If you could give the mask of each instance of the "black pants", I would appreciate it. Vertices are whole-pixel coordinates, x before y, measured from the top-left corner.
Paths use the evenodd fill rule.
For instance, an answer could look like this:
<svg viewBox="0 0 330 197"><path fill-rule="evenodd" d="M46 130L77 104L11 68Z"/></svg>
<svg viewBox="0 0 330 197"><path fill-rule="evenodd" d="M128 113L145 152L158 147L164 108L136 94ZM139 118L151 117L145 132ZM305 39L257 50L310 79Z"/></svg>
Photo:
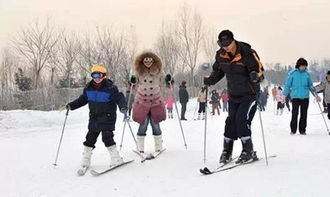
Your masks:
<svg viewBox="0 0 330 197"><path fill-rule="evenodd" d="M182 103L181 104L181 119L185 119L186 108L187 104L188 103L184 102Z"/></svg>
<svg viewBox="0 0 330 197"><path fill-rule="evenodd" d="M292 134L293 133L296 133L297 129L297 122L299 110L300 107L300 114L299 127L299 131L300 133L304 133L306 132L307 120L307 113L309 104L309 100L308 98L306 99L292 99L292 117L290 125Z"/></svg>
<svg viewBox="0 0 330 197"><path fill-rule="evenodd" d="M95 144L99 135L101 132L101 131L95 132L97 131L89 131L86 136L86 140L83 144L86 146L95 148ZM113 138L114 135L112 131L102 131L102 141L103 141L106 147L108 147L116 144Z"/></svg>
<svg viewBox="0 0 330 197"><path fill-rule="evenodd" d="M199 104L199 108L198 113L202 113L201 112L205 113L206 103L207 102L200 102Z"/></svg>
<svg viewBox="0 0 330 197"><path fill-rule="evenodd" d="M244 137L251 136L251 132L250 127L257 108L257 103L255 99L251 99L240 102L241 103L237 103L231 102L229 99L229 110L227 120L226 118L225 131L224 136L231 139L235 140L238 138Z"/></svg>

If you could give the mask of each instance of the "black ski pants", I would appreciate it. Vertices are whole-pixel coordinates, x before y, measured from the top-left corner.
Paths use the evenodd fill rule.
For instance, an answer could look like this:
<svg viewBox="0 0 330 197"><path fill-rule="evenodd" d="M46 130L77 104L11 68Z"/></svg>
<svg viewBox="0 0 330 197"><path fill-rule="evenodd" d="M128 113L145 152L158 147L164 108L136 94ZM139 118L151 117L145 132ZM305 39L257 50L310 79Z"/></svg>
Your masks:
<svg viewBox="0 0 330 197"><path fill-rule="evenodd" d="M200 102L199 104L199 108L198 113L203 113L201 112L205 113L206 103L207 102Z"/></svg>
<svg viewBox="0 0 330 197"><path fill-rule="evenodd" d="M296 99L292 99L292 117L290 125L291 131L292 133L296 133L297 129L297 123L299 110L300 108L300 114L299 127L299 131L300 133L304 133L306 132L307 120L307 114L309 103L309 98L305 99L298 99L294 98Z"/></svg>
<svg viewBox="0 0 330 197"><path fill-rule="evenodd" d="M181 119L185 119L185 115L186 111L187 102L182 102L180 103L181 105Z"/></svg>
<svg viewBox="0 0 330 197"><path fill-rule="evenodd" d="M248 99L242 101L238 103L233 102L229 100L229 109L228 116L225 123L225 131L224 136L231 139L235 140L238 138L244 137L251 136L251 131L250 127L257 108L257 103L255 99Z"/></svg>
<svg viewBox="0 0 330 197"><path fill-rule="evenodd" d="M113 138L114 136L113 132L111 131L88 131L85 142L83 144L86 146L95 148L95 144L100 133L102 132L102 140L106 147L108 147L116 144Z"/></svg>

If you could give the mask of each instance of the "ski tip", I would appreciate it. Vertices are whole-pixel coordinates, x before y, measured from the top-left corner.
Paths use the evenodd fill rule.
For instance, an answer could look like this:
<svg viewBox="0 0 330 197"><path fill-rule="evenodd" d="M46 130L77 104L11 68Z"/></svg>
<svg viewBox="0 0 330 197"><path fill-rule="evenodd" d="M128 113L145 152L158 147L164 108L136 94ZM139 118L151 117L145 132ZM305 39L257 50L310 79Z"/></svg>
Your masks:
<svg viewBox="0 0 330 197"><path fill-rule="evenodd" d="M208 175L213 173L206 167L202 168L204 169L200 169L200 172L205 175Z"/></svg>

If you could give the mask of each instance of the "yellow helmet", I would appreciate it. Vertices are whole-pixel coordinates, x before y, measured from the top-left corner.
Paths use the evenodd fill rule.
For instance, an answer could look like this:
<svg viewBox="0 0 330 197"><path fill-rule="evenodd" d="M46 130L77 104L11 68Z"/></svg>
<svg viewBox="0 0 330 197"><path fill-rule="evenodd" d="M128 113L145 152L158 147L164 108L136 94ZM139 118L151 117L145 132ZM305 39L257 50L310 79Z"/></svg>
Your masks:
<svg viewBox="0 0 330 197"><path fill-rule="evenodd" d="M102 64L96 64L92 66L91 73L93 73L97 72L106 74L107 71L105 66Z"/></svg>

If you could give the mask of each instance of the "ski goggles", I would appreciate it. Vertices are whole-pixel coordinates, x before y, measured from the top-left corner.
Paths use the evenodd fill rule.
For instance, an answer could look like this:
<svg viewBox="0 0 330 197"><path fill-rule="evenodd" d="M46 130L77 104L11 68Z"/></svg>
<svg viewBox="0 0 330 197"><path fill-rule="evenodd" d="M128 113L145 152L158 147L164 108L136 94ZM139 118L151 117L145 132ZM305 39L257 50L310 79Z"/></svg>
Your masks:
<svg viewBox="0 0 330 197"><path fill-rule="evenodd" d="M146 57L143 59L143 63L152 63L154 61L152 57Z"/></svg>
<svg viewBox="0 0 330 197"><path fill-rule="evenodd" d="M95 72L91 74L91 76L93 79L97 78L101 78L100 79L104 77L104 74L99 72Z"/></svg>
<svg viewBox="0 0 330 197"><path fill-rule="evenodd" d="M223 40L218 40L217 42L220 47L226 47L230 45L232 43L233 39L221 39Z"/></svg>

